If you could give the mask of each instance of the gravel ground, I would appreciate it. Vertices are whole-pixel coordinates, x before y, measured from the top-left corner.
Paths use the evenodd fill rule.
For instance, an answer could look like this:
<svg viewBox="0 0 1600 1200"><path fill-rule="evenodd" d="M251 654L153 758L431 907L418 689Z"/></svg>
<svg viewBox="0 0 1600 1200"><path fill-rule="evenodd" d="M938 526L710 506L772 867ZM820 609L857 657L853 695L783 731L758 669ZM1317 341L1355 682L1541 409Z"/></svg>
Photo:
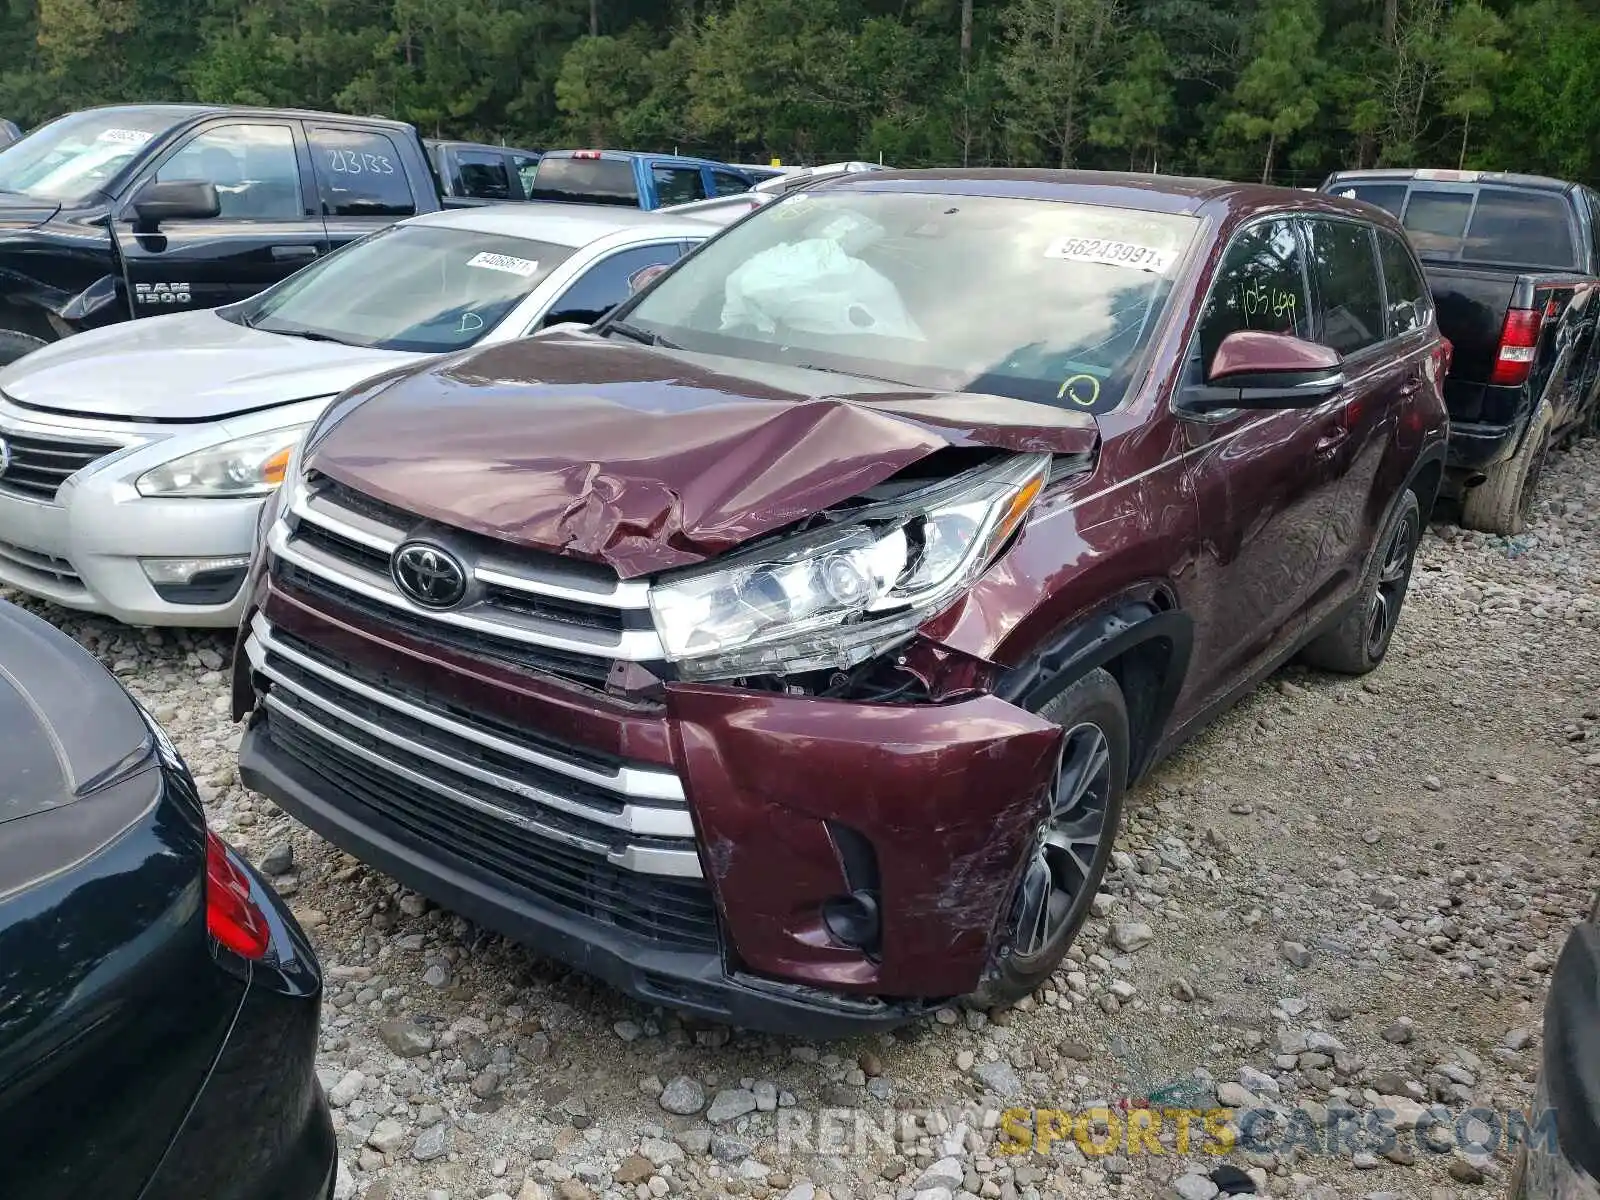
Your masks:
<svg viewBox="0 0 1600 1200"><path fill-rule="evenodd" d="M1183 1083L1205 1108L1273 1106L1320 1124L1328 1107L1387 1108L1414 1119L1419 1101L1510 1112L1530 1096L1548 969L1600 879L1600 439L1553 459L1530 532L1509 541L1435 525L1423 546L1408 605L1386 666L1362 682L1287 669L1160 769L1130 800L1128 823L1096 914L1052 987L1010 1012L945 1012L923 1026L849 1043L809 1044L694 1023L636 1005L439 909L333 849L236 784L225 685L228 638L132 629L34 604L103 659L166 723L202 782L213 824L275 877L317 942L328 976L320 1068L340 1132L339 1200L520 1200L735 1195L820 1198L1213 1197L1227 1161L1271 1195L1473 1197L1502 1191L1511 1158L1405 1148L1311 1152L1314 1136L1272 1152L1207 1154L1200 1124L1184 1147L1170 1122L1139 1153L1087 1154L1068 1138L1047 1154L999 1155L993 1121L1006 1105L1075 1109Z"/></svg>

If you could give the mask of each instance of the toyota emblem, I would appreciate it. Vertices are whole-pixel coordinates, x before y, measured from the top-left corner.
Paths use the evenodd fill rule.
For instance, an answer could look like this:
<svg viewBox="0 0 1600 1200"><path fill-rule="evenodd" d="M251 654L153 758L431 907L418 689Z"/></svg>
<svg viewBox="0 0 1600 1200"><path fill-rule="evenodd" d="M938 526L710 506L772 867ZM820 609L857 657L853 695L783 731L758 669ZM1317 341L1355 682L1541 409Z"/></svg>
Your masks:
<svg viewBox="0 0 1600 1200"><path fill-rule="evenodd" d="M0 436L0 476L4 476L11 464L11 448L4 438Z"/></svg>
<svg viewBox="0 0 1600 1200"><path fill-rule="evenodd" d="M456 557L438 545L419 541L405 543L398 547L392 557L391 574L399 590L410 599L423 606L436 609L448 609L460 603L467 593L468 579L466 569Z"/></svg>

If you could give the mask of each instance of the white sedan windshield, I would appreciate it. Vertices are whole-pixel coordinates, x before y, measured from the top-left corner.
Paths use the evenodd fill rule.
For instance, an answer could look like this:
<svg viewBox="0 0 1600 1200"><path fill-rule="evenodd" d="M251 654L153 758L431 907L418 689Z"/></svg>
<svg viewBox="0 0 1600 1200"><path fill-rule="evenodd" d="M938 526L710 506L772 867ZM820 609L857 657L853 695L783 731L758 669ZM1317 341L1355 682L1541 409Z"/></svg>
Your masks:
<svg viewBox="0 0 1600 1200"><path fill-rule="evenodd" d="M451 352L474 344L506 317L553 269L573 253L573 247L463 229L404 225L393 227L342 250L223 315L262 330L376 348L431 353Z"/></svg>
<svg viewBox="0 0 1600 1200"><path fill-rule="evenodd" d="M624 317L627 324L684 349L868 375L925 388L986 392L1103 413L1122 402L1136 361L1157 327L1180 262L1200 223L1194 217L1034 199L842 188L800 192L773 203L714 240L653 287Z"/></svg>

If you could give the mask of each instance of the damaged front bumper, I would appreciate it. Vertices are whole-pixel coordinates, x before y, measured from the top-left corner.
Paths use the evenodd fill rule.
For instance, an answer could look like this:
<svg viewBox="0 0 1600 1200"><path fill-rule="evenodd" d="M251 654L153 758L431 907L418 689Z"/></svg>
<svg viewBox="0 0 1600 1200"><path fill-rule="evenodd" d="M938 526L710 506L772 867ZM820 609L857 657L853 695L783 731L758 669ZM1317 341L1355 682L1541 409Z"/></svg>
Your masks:
<svg viewBox="0 0 1600 1200"><path fill-rule="evenodd" d="M1010 895L1055 775L1060 729L992 695L970 693L945 703L879 704L673 683L646 702L490 665L393 629L370 631L358 615L266 583L236 670L236 697L255 708L240 753L242 779L335 844L449 908L643 1000L745 1027L818 1037L901 1023L977 986L993 960Z"/></svg>

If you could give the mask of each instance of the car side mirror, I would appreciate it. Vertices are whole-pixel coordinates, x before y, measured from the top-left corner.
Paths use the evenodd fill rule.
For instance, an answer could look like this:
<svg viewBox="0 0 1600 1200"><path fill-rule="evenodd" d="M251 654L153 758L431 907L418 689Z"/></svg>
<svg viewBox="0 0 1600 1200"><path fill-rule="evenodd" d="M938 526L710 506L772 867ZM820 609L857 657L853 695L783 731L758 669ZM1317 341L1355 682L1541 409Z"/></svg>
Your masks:
<svg viewBox="0 0 1600 1200"><path fill-rule="evenodd" d="M1225 336L1214 355L1204 384L1189 386L1182 394L1182 408L1193 413L1232 409L1290 409L1315 407L1337 393L1345 384L1342 355L1328 347L1285 334L1253 330L1239 330Z"/></svg>
<svg viewBox="0 0 1600 1200"><path fill-rule="evenodd" d="M132 203L137 230L141 232L154 232L163 221L214 218L220 214L220 200L215 185L205 181L178 180L174 181L153 181L145 185L135 196Z"/></svg>

